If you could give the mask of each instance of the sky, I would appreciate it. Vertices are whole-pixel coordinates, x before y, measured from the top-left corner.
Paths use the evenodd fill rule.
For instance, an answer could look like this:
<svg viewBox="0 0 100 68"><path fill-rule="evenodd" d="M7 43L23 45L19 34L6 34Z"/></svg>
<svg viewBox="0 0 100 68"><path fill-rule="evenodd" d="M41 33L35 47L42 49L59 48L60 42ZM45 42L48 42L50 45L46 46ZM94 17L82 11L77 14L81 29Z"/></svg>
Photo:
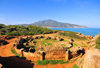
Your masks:
<svg viewBox="0 0 100 68"><path fill-rule="evenodd" d="M0 23L8 25L21 24L29 24L42 20L50 19L66 23L76 24L86 26L92 28L100 28L100 0L0 0Z"/></svg>

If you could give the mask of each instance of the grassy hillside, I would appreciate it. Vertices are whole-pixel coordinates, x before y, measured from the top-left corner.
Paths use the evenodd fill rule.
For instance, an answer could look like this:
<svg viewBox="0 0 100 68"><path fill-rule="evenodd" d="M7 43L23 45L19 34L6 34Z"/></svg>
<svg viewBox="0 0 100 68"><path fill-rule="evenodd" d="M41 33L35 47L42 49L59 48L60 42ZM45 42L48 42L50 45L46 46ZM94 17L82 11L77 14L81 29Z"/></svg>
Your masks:
<svg viewBox="0 0 100 68"><path fill-rule="evenodd" d="M57 31L46 28L43 27L30 25L26 26L15 25L11 25L5 26L7 25L0 24L1 29L0 30L0 35L4 35L13 36L17 36L30 35L43 34L53 33Z"/></svg>
<svg viewBox="0 0 100 68"><path fill-rule="evenodd" d="M60 32L59 35L64 36L68 36L68 37L77 39L86 40L86 38L85 37L81 37L77 35L77 32L67 31L63 31L65 32Z"/></svg>

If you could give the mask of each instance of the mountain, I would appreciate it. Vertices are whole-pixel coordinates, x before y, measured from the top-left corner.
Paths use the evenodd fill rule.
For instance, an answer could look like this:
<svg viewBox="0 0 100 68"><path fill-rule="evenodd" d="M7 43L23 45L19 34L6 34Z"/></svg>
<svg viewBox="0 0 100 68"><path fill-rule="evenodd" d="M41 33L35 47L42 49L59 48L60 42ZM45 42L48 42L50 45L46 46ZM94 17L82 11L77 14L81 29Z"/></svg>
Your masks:
<svg viewBox="0 0 100 68"><path fill-rule="evenodd" d="M34 25L41 26L49 28L86 28L86 26L82 26L74 24L66 23L60 22L53 20L48 19L48 20L39 21L31 24L27 24L29 25ZM25 25L26 25L26 24L22 24Z"/></svg>

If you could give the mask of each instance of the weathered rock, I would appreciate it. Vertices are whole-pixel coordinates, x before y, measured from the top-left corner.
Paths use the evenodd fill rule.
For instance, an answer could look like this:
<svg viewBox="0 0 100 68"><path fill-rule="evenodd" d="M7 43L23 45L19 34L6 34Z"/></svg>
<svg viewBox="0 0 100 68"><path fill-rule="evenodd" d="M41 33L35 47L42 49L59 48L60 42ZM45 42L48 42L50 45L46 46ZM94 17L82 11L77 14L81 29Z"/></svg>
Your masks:
<svg viewBox="0 0 100 68"><path fill-rule="evenodd" d="M83 34L79 33L77 34L75 34L81 37L85 37Z"/></svg>
<svg viewBox="0 0 100 68"><path fill-rule="evenodd" d="M94 38L93 37L89 35L84 37L86 37L86 38L90 40Z"/></svg>
<svg viewBox="0 0 100 68"><path fill-rule="evenodd" d="M84 61L79 61L79 64L81 62L81 64L80 64L82 68L100 68L100 50L99 49L95 49L94 48L87 50L85 55L83 59L83 60Z"/></svg>

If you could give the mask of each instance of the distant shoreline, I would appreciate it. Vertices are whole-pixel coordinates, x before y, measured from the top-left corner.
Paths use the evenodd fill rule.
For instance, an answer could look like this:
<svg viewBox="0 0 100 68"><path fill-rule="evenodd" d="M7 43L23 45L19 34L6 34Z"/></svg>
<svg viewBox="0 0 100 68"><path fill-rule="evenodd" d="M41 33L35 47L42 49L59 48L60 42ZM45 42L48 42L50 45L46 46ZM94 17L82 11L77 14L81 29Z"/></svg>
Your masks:
<svg viewBox="0 0 100 68"><path fill-rule="evenodd" d="M89 35L94 37L95 36L99 34L100 32L100 28L50 28L48 29L58 30L67 31L71 31L81 33L85 35Z"/></svg>

